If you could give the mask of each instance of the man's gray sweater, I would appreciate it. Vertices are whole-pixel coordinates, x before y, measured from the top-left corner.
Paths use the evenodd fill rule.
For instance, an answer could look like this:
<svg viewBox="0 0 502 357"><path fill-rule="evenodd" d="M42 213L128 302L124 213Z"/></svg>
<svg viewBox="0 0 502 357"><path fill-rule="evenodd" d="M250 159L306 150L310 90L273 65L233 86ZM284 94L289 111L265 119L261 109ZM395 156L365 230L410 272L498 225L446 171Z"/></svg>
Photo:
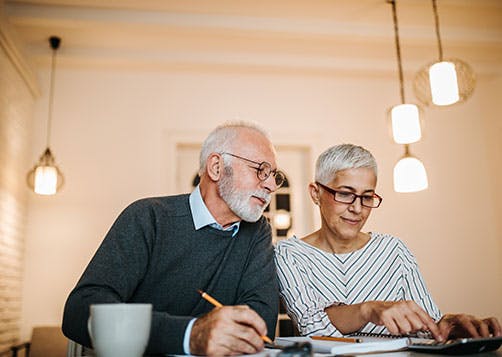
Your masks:
<svg viewBox="0 0 502 357"><path fill-rule="evenodd" d="M195 231L189 203L189 194L143 199L133 203L122 212L109 231L66 302L63 320L63 331L67 337L86 346L91 345L87 329L90 305L96 303L115 303L124 302L153 304L152 326L147 354L167 353L172 354L182 354L184 332L190 320L212 310L213 306L201 298L197 290L204 290L225 305L247 304L267 322L268 336L273 339L278 311L278 297L270 227L263 216L257 223L241 222L238 234L232 238L231 232L221 231L208 226Z"/></svg>

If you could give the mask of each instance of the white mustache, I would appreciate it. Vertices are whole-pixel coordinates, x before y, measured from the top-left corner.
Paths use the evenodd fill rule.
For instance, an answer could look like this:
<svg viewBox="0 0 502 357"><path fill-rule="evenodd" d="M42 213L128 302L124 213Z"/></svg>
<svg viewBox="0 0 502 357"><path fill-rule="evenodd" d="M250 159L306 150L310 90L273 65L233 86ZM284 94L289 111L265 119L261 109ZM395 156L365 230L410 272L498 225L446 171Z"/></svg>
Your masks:
<svg viewBox="0 0 502 357"><path fill-rule="evenodd" d="M265 200L267 205L270 204L271 198L271 194L267 193L268 192L258 191L254 191L252 194L252 195L261 199Z"/></svg>

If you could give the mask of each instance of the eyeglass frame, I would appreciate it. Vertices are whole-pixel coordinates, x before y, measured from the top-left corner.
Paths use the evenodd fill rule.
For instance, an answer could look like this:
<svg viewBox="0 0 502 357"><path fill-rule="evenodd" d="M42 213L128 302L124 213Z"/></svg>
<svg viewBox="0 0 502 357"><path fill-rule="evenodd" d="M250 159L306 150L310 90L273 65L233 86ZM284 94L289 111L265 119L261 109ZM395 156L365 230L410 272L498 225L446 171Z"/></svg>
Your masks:
<svg viewBox="0 0 502 357"><path fill-rule="evenodd" d="M361 206L368 208L378 208L381 204L383 200L383 198L374 192L372 193L372 197L374 198L378 198L379 202L377 206L368 206L364 204L363 203L363 197L367 197L370 195L359 195L355 193L346 191L339 190L335 190L327 186L320 183L320 182L316 181L315 183L325 190L333 195L333 199L335 202L352 205L356 200L358 197L360 200ZM353 195L353 199L351 203L347 202L338 201L336 198L336 194L340 192L341 193Z"/></svg>
<svg viewBox="0 0 502 357"><path fill-rule="evenodd" d="M225 155L223 154L229 155L236 158L258 165L258 167L254 167L249 165L247 165L256 171L257 178L261 181L266 181L272 174L276 185L278 189L283 185L286 179L285 174L281 171L277 169L272 170L272 166L269 162L265 161L259 162L255 161L227 152L221 152L220 155ZM266 175L264 178L260 177L260 172L265 172L265 167L268 167L270 171ZM280 174L283 180L279 183L277 183L277 175Z"/></svg>

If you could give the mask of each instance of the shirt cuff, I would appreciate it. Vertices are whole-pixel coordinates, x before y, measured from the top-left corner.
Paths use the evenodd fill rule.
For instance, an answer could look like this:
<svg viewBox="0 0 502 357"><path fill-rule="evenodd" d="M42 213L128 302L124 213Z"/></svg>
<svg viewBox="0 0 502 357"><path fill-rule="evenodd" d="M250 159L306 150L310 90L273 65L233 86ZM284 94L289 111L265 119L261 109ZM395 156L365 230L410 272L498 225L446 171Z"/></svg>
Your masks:
<svg viewBox="0 0 502 357"><path fill-rule="evenodd" d="M184 335L183 342L183 349L185 354L189 355L190 353L190 337L192 328L194 323L197 319L195 318L193 318L189 323L186 328Z"/></svg>

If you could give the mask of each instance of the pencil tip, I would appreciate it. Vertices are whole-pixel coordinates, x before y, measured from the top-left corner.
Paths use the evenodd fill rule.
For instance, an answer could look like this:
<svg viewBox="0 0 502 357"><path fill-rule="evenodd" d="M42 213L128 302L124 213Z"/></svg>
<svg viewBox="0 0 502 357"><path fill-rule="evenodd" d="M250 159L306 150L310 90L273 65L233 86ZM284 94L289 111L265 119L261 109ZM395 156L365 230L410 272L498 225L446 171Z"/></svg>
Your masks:
<svg viewBox="0 0 502 357"><path fill-rule="evenodd" d="M203 293L203 291L199 289L197 289L198 293L201 294Z"/></svg>

